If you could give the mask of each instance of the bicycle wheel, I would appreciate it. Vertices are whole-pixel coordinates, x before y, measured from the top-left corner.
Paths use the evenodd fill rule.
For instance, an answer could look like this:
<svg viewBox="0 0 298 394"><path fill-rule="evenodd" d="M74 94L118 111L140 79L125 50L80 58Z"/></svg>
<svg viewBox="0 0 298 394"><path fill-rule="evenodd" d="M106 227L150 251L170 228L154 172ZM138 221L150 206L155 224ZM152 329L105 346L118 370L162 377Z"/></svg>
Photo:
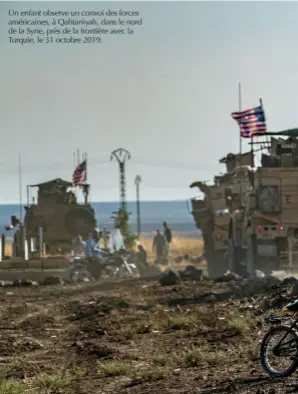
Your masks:
<svg viewBox="0 0 298 394"><path fill-rule="evenodd" d="M294 373L298 366L298 338L295 331L286 326L278 326L269 329L262 341L260 351L260 360L263 368L271 377L288 377ZM277 347L278 342L287 334L287 335L280 344L278 348Z"/></svg>

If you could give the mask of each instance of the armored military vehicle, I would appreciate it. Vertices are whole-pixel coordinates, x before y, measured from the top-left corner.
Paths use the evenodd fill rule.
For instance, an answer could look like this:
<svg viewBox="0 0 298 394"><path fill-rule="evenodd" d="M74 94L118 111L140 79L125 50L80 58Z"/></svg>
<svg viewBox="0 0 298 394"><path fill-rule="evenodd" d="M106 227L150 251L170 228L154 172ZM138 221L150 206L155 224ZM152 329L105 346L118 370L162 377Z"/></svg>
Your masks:
<svg viewBox="0 0 298 394"><path fill-rule="evenodd" d="M38 241L40 232L40 228L42 228L42 235L46 248L46 252L51 253L68 250L69 251L73 239L77 234L81 234L85 238L92 231L96 228L96 221L95 212L88 202L89 184L81 185L85 199L84 204L78 204L76 196L72 190L72 183L71 183L58 178L47 182L28 186L27 189L27 203L24 221L19 230L15 233L14 242L17 247L17 255L23 256L23 244L24 230L26 239L33 239L37 240L36 245L40 245ZM38 187L37 199L36 204L34 199L29 205L29 195L32 187Z"/></svg>
<svg viewBox="0 0 298 394"><path fill-rule="evenodd" d="M208 270L211 277L218 276L224 273L228 268L228 261L227 256L229 237L229 226L231 214L233 211L240 209L245 191L249 184L249 177L252 171L253 163L253 156L251 152L240 155L230 154L218 161L226 166L226 173L214 177L214 183L208 186L202 182L195 182L190 185L191 188L198 187L205 196L200 199L194 198L191 200L192 206L192 214L197 227L201 230L204 242L205 255L208 265Z"/></svg>
<svg viewBox="0 0 298 394"><path fill-rule="evenodd" d="M229 263L232 270L237 271L244 265L248 273L255 269L259 269L266 272L281 269L292 268L298 265L298 139L298 129L277 133L266 133L275 136L288 136L288 139L276 138L271 138L268 154L262 154L261 166L256 169L251 178L250 187L244 197L244 203L242 208L232 213L229 224Z"/></svg>

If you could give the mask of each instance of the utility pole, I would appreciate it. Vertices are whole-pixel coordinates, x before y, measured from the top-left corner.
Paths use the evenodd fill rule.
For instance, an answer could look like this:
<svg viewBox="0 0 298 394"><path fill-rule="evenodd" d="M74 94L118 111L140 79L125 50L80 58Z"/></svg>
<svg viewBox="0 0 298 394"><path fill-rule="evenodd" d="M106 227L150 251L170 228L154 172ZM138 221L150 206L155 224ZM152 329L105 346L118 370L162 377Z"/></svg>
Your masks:
<svg viewBox="0 0 298 394"><path fill-rule="evenodd" d="M120 148L116 150L115 150L111 153L110 160L114 159L112 158L114 157L117 161L119 165L120 179L120 205L122 210L124 211L128 210L126 208L126 187L125 170L125 166L126 160L130 160L131 156L130 152L124 149Z"/></svg>
<svg viewBox="0 0 298 394"><path fill-rule="evenodd" d="M19 201L20 219L21 224L23 220L23 214L22 197L22 167L21 156L19 153L18 160L18 171L19 189Z"/></svg>
<svg viewBox="0 0 298 394"><path fill-rule="evenodd" d="M140 187L141 179L140 175L137 175L135 179L136 191L136 196L137 214L137 227L138 237L140 237L141 232L141 228L140 211Z"/></svg>

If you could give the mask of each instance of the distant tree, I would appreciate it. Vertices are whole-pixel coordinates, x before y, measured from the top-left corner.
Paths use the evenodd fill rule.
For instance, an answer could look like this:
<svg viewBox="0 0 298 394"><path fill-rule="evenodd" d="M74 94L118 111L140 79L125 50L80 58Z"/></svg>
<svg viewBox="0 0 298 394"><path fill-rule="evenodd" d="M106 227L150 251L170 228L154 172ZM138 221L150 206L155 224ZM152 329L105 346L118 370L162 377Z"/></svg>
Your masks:
<svg viewBox="0 0 298 394"><path fill-rule="evenodd" d="M137 238L137 235L132 232L130 228L129 219L131 213L126 211L122 209L117 210L119 211L114 212L112 217L114 221L114 226L118 225L123 236L125 245L128 249L134 248L133 247Z"/></svg>

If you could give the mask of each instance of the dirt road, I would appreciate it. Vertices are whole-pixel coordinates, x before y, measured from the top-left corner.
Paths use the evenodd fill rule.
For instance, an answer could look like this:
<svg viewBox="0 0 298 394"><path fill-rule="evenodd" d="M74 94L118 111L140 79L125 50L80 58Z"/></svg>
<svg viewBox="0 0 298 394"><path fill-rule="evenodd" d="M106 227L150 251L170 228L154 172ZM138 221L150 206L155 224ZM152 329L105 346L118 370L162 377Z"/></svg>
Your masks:
<svg viewBox="0 0 298 394"><path fill-rule="evenodd" d="M35 394L74 393L79 394L100 393L155 394L176 393L195 394L256 393L260 394L289 393L297 389L297 379L272 380L263 373L258 360L258 344L263 332L260 299L215 301L214 293L224 294L230 285L204 281L199 283L185 282L180 286L161 287L156 281L142 280L128 280L120 283L74 286L0 289L0 347L1 365L0 394L21 394L29 392Z"/></svg>

